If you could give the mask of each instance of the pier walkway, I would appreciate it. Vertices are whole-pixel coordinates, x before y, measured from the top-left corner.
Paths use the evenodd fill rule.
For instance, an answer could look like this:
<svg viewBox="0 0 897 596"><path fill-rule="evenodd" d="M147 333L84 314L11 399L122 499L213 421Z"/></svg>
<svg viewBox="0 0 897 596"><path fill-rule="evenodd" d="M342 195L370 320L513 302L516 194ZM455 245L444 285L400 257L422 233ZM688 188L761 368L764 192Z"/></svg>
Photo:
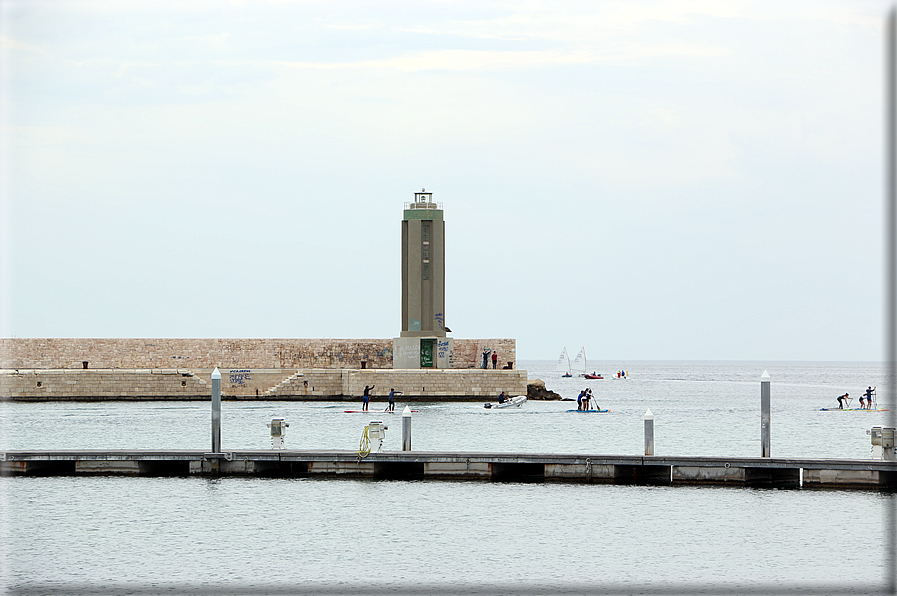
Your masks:
<svg viewBox="0 0 897 596"><path fill-rule="evenodd" d="M264 450L235 450L212 454L198 450L112 450L0 451L0 474L32 476L81 476L104 475L155 476L249 476L287 478L309 478L346 477L380 479L455 479L495 481L564 482L659 485L718 485L791 488L897 489L897 462L880 460L710 457L636 456L454 452L373 452L363 457L354 451Z"/></svg>

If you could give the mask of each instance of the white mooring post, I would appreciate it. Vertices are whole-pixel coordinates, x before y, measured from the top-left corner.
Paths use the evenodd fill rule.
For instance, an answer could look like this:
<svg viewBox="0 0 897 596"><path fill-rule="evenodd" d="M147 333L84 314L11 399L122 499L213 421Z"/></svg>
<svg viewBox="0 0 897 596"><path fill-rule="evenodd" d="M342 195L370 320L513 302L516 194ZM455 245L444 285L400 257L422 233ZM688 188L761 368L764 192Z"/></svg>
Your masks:
<svg viewBox="0 0 897 596"><path fill-rule="evenodd" d="M411 451L411 411L407 404L404 408L402 415L402 451Z"/></svg>
<svg viewBox="0 0 897 596"><path fill-rule="evenodd" d="M761 457L770 457L770 376L765 369L761 377Z"/></svg>
<svg viewBox="0 0 897 596"><path fill-rule="evenodd" d="M654 456L654 416L650 409L648 409L644 416L645 456Z"/></svg>
<svg viewBox="0 0 897 596"><path fill-rule="evenodd" d="M220 429L221 413L221 374L217 366L211 375L212 385L212 453L221 453Z"/></svg>

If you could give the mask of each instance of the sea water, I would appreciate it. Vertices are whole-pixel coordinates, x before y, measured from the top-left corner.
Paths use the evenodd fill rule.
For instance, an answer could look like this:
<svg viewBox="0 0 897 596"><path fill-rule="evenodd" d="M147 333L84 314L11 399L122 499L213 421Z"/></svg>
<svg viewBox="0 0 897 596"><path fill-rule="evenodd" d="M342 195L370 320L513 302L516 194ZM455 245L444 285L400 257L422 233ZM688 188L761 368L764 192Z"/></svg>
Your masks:
<svg viewBox="0 0 897 596"><path fill-rule="evenodd" d="M894 494L879 491L787 490L716 487L654 487L574 484L230 478L0 478L3 511L2 581L15 593L174 593L206 590L210 593L340 593L421 592L540 593L732 591L746 593L801 591L882 593L893 562L885 532L894 510ZM643 448L643 414L650 408L655 417L655 454L760 456L759 375L770 372L772 394L771 448L773 456L871 458L871 445L866 430L888 422L889 412L823 412L844 391L856 396L871 384L884 399L884 368L876 363L612 362L589 365L607 376L617 370L629 370L629 380L561 379L550 362L520 362L521 367L569 400L588 385L606 414L567 413L576 403L528 401L521 409L490 411L480 403L412 403L412 447L422 451L486 451L641 455ZM0 403L3 449L209 449L209 402ZM222 449L270 448L267 424L274 415L287 418L286 447L298 449L357 449L363 427L374 418L390 424L384 450L401 449L401 416L376 411L386 404L375 401L369 414L346 414L347 403L226 401L222 405Z"/></svg>

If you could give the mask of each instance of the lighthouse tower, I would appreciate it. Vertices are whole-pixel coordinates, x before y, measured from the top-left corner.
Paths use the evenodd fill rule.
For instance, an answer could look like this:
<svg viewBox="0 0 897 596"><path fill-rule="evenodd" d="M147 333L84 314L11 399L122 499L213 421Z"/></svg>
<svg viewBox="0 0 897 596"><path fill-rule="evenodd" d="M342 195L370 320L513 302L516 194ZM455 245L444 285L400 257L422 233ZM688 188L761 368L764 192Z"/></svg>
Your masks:
<svg viewBox="0 0 897 596"><path fill-rule="evenodd" d="M402 254L401 265L402 287L402 317L400 338L394 338L393 368L452 368L453 341L446 336L445 315L445 226L442 204L433 202L433 193L423 190L414 193L414 201L405 205L402 226Z"/></svg>

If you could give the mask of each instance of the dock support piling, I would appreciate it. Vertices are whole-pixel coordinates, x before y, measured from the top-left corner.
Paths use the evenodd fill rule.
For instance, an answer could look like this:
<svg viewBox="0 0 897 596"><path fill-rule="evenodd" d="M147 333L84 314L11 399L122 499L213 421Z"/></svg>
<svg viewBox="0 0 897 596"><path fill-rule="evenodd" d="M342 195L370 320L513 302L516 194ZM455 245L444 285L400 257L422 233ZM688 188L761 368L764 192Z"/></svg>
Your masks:
<svg viewBox="0 0 897 596"><path fill-rule="evenodd" d="M645 451L646 456L654 456L654 416L649 408L644 415L644 429Z"/></svg>
<svg viewBox="0 0 897 596"><path fill-rule="evenodd" d="M212 428L211 453L221 453L220 429L221 413L221 374L217 366L211 375L212 385L212 394L211 398L212 410L211 416Z"/></svg>
<svg viewBox="0 0 897 596"><path fill-rule="evenodd" d="M886 161L885 226L887 242L885 249L886 283L885 300L886 346L885 353L887 360L886 392L887 403L894 404L897 384L897 10L892 6L888 14L886 24L886 73L884 78L886 107ZM885 533L888 537L888 550L893 556L897 551L897 516L888 514ZM893 593L897 590L897 565L888 565L886 591ZM891 427L897 426L897 414L892 404L887 419ZM892 482L896 474L889 474Z"/></svg>
<svg viewBox="0 0 897 596"><path fill-rule="evenodd" d="M771 457L770 450L770 376L765 369L761 377L761 457L767 458Z"/></svg>
<svg viewBox="0 0 897 596"><path fill-rule="evenodd" d="M402 451L411 451L411 409L406 405L402 414Z"/></svg>

